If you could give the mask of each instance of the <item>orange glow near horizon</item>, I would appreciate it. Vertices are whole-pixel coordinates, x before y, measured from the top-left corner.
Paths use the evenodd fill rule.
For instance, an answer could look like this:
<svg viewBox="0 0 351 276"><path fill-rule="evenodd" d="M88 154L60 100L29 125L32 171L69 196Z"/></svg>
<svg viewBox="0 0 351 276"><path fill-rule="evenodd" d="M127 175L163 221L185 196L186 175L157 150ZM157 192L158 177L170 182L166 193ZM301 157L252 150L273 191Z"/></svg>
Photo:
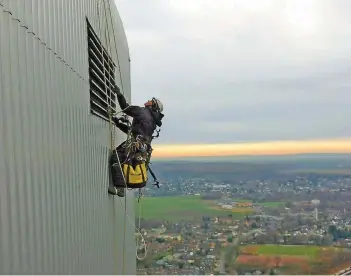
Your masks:
<svg viewBox="0 0 351 276"><path fill-rule="evenodd" d="M346 139L340 140L326 140L292 141L278 141L247 143L217 144L200 144L154 145L153 156L159 158L187 157L224 156L247 155L278 155L301 154L326 153L351 153L351 139Z"/></svg>

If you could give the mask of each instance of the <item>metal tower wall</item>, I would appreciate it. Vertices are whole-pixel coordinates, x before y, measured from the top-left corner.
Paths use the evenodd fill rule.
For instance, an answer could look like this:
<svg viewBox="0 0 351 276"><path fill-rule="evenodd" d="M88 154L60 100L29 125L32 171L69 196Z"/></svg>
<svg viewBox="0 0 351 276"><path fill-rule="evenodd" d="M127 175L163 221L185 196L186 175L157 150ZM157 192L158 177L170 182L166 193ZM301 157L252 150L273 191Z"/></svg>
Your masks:
<svg viewBox="0 0 351 276"><path fill-rule="evenodd" d="M107 29L105 16L114 26L120 63L121 77L116 67L116 82L121 87L122 81L125 95L130 100L130 70L128 45L122 24L113 0L6 0L0 0L0 210L0 274L136 274L134 229L130 222L124 223L124 200L107 194L108 181L109 123L90 113L90 105L86 16L106 48L110 48L113 61L117 64L116 47L112 40L109 46L105 33ZM127 208L130 221L134 221L134 194L127 191ZM104 6L110 1L113 21L107 11L105 15ZM116 143L120 142L126 137L118 131ZM124 251L123 232L126 226L126 246ZM111 24L108 34L113 37ZM126 265L123 269L123 252Z"/></svg>

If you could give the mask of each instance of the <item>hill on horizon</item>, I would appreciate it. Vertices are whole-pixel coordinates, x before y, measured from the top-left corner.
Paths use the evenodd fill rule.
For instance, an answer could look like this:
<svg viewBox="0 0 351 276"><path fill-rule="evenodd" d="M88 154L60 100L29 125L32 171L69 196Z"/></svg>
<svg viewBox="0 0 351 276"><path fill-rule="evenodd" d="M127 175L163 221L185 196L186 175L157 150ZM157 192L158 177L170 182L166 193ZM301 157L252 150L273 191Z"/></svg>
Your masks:
<svg viewBox="0 0 351 276"><path fill-rule="evenodd" d="M178 161L182 162L184 161L188 162L192 161L197 162L215 162L219 161L219 162L223 161L229 162L246 161L250 162L261 161L280 161L303 160L310 159L308 160L319 159L330 159L351 160L351 154L328 154L322 153L320 154L303 154L281 155L253 155L231 156L218 156L196 157L183 157L165 158L153 157L153 162L167 162Z"/></svg>

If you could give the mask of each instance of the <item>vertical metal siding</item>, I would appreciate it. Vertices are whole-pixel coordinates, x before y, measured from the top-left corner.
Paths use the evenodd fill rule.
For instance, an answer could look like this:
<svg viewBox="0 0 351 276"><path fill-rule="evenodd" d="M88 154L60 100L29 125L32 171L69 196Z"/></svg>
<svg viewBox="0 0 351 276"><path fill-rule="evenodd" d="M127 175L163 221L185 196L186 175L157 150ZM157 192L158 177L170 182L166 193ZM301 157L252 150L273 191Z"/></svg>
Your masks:
<svg viewBox="0 0 351 276"><path fill-rule="evenodd" d="M0 194L0 226L1 224L0 233L0 267L2 267L4 271L9 271L9 263L4 261L3 255L9 252L10 242L8 238L9 229L8 219L7 221L8 214L7 201L5 201L7 197L7 193L8 188L7 186L6 161L3 157L5 156L6 144L5 128L6 124L5 125L4 119L0 119L0 132L2 135L2 139L0 139L0 156L3 156L0 159L0 173L1 177ZM4 62L0 64L0 117L5 118L6 107L4 103L6 99L4 92L5 88L6 89L4 81L5 77L5 72L3 73L4 68L7 64ZM0 16L0 37L4 37L7 33L4 33L4 16ZM0 38L0 58L4 52L5 54L5 44L7 42ZM3 2L4 1L0 0L0 10L2 13Z"/></svg>
<svg viewBox="0 0 351 276"><path fill-rule="evenodd" d="M0 129L2 137L0 143L0 274L7 274L132 274L136 274L134 229L129 220L124 223L124 200L107 194L108 180L109 124L99 118L90 114L87 42L85 15L89 19L106 48L111 49L111 56L117 65L115 44L112 33L109 46L104 35L106 25L103 0L11 0L0 0ZM110 1L123 79L124 92L130 100L130 82L129 53L125 35L116 9L112 0L104 0ZM127 211L130 221L134 222L134 192L127 191ZM100 20L102 32L98 27L97 5L100 1ZM124 139L125 135L118 132L116 136L116 144ZM120 85L122 81L116 68L116 82ZM126 243L123 249L123 232L126 228ZM112 31L111 20L107 12L110 32ZM123 270L122 260L124 253L126 262Z"/></svg>

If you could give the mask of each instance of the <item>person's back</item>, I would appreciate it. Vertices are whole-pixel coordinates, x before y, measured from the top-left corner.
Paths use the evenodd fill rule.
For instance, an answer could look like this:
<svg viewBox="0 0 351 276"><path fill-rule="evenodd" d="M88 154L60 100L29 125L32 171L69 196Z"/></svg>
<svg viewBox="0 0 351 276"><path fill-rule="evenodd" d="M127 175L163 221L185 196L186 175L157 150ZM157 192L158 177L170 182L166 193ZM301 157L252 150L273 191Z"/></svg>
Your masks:
<svg viewBox="0 0 351 276"><path fill-rule="evenodd" d="M161 119L159 118L157 113L150 108L146 107L139 107L137 113L139 114L136 116L134 116L131 128L132 135L136 137L136 136L140 135L144 137L145 139L150 140L151 140L153 134L157 126L161 126L162 124Z"/></svg>

